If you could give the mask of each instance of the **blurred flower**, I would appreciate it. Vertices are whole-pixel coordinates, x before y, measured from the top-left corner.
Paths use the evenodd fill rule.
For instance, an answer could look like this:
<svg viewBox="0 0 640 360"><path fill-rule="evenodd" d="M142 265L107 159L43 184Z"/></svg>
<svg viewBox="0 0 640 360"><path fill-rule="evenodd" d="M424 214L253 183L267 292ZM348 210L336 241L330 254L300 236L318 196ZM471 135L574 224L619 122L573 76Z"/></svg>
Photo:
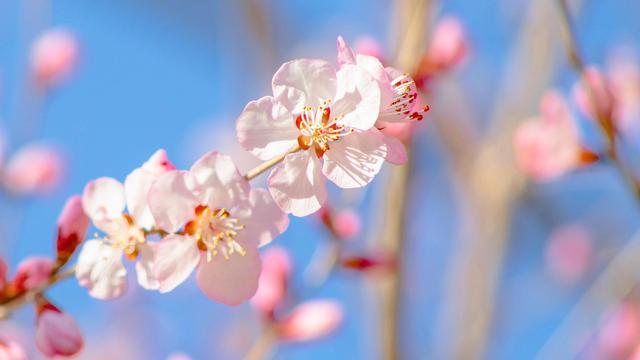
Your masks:
<svg viewBox="0 0 640 360"><path fill-rule="evenodd" d="M559 176L571 170L580 165L592 163L598 159L597 155L585 149L581 145L578 130L573 117L563 96L554 91L548 91L541 100L541 113L539 117L526 120L516 129L513 140L518 164L522 171L537 180L549 180Z"/></svg>
<svg viewBox="0 0 640 360"><path fill-rule="evenodd" d="M173 353L169 355L166 360L192 360L192 358L188 355L184 353Z"/></svg>
<svg viewBox="0 0 640 360"><path fill-rule="evenodd" d="M640 126L640 68L636 54L626 49L621 49L609 62L607 74L607 78L611 93L614 99L613 117L618 129L622 131L630 130L633 126L637 131Z"/></svg>
<svg viewBox="0 0 640 360"><path fill-rule="evenodd" d="M9 160L3 170L3 176L2 180L6 188L12 192L21 195L29 195L49 191L58 185L63 177L65 161L60 151L55 147L50 145L39 143L33 143L23 147L14 154Z"/></svg>
<svg viewBox="0 0 640 360"><path fill-rule="evenodd" d="M306 216L318 210L326 199L327 193L323 174L341 188L356 188L366 186L381 169L387 153L387 146L382 135L374 126L380 109L380 90L373 78L361 68L351 65L343 65L338 71L326 61L302 59L288 62L282 65L273 78L274 97L267 96L248 104L238 119L236 128L239 142L254 155L263 160L267 160L291 150L296 144L303 150L287 155L282 163L276 166L269 177L269 190L277 204L286 212L299 216Z"/></svg>
<svg viewBox="0 0 640 360"><path fill-rule="evenodd" d="M155 255L155 273L160 284L159 291L164 293L172 290L186 279L197 266L197 284L210 299L229 305L237 305L253 296L257 290L260 267L259 246L268 243L288 227L288 218L276 205L264 189L251 189L249 183L237 170L230 157L213 152L204 155L189 171L176 171L165 174L154 183L149 193L149 204L158 226L163 230L171 234L158 243ZM182 227L185 232L176 234Z"/></svg>
<svg viewBox="0 0 640 360"><path fill-rule="evenodd" d="M37 322L35 337L37 349L46 356L50 358L61 356L63 357L72 356L80 352L83 347L83 340L82 335L74 319L70 316L61 312L61 311L50 304L46 304L38 311Z"/></svg>
<svg viewBox="0 0 640 360"><path fill-rule="evenodd" d="M594 91L593 95L595 99L597 108L606 119L612 119L615 101L607 79L603 75L600 70L595 67L591 66L586 69L586 77L591 89ZM580 109L583 114L593 119L598 119L597 115L593 107L592 100L584 87L582 82L577 82L573 88L573 94L579 109Z"/></svg>
<svg viewBox="0 0 640 360"><path fill-rule="evenodd" d="M4 340L0 339L0 360L27 360L27 356L24 350L21 345L16 342L8 340Z"/></svg>
<svg viewBox="0 0 640 360"><path fill-rule="evenodd" d="M379 253L377 254L372 254L364 256L349 256L343 257L340 261L340 265L344 268L368 273L372 271L390 271L395 270L396 264L393 258L389 254Z"/></svg>
<svg viewBox="0 0 640 360"><path fill-rule="evenodd" d="M57 85L68 77L76 65L79 53L79 47L78 42L74 34L67 29L55 28L45 32L38 37L33 44L30 55L31 69L33 75L37 83L43 86L53 86Z"/></svg>
<svg viewBox="0 0 640 360"><path fill-rule="evenodd" d="M76 267L76 276L81 286L87 287L91 296L101 299L108 299L120 296L126 290L126 270L122 261L123 255L132 260L137 259L136 268L138 283L145 289L157 289L159 285L153 270L153 245L147 241L144 230L153 228L154 222L147 203L149 190L160 175L173 171L174 167L168 160L164 150L159 150L144 164L127 176L124 185L112 178L100 178L90 182L85 188L82 201L84 210L96 227L106 234L104 238L87 241L81 250ZM124 213L125 206L129 211L128 215Z"/></svg>
<svg viewBox="0 0 640 360"><path fill-rule="evenodd" d="M377 58L381 63L384 63L384 52L381 44L374 38L370 36L363 36L356 39L354 43L354 49L356 53Z"/></svg>
<svg viewBox="0 0 640 360"><path fill-rule="evenodd" d="M285 249L278 247L271 247L262 255L262 271L260 275L258 289L251 301L252 305L266 316L272 316L276 308L283 302L286 295L289 278L291 271L291 261L288 253Z"/></svg>
<svg viewBox="0 0 640 360"><path fill-rule="evenodd" d="M603 354L603 358L612 359L621 359L628 358L637 345L640 338L640 310L637 305L630 301L624 301L607 316L603 325L598 333L598 348Z"/></svg>
<svg viewBox="0 0 640 360"><path fill-rule="evenodd" d="M343 312L342 307L338 302L330 300L316 300L306 302L298 306L286 317L279 323L278 330L278 334L282 339L292 341L308 341L317 339L326 336L335 330L341 323L343 319Z"/></svg>
<svg viewBox="0 0 640 360"><path fill-rule="evenodd" d="M577 225L567 225L554 230L549 239L545 256L547 270L558 280L565 283L571 283L575 282L581 278L589 268L593 254L592 242L591 237L587 230L581 226Z"/></svg>
<svg viewBox="0 0 640 360"><path fill-rule="evenodd" d="M338 211L335 215L333 219L333 223L336 233L340 239L350 239L356 236L360 231L361 227L361 223L360 216L356 212L351 209L343 209Z"/></svg>
<svg viewBox="0 0 640 360"><path fill-rule="evenodd" d="M4 291L6 287L7 283L7 277L8 267L4 259L0 257L0 293L1 295Z"/></svg>
<svg viewBox="0 0 640 360"><path fill-rule="evenodd" d="M54 265L54 260L45 257L33 256L25 259L18 265L14 279L13 284L18 292L22 292L35 289L45 284L49 281Z"/></svg>
<svg viewBox="0 0 640 360"><path fill-rule="evenodd" d="M82 206L82 197L78 195L74 195L67 200L57 222L58 232L56 247L58 266L64 265L75 251L78 245L84 240L89 224L89 218L85 213Z"/></svg>

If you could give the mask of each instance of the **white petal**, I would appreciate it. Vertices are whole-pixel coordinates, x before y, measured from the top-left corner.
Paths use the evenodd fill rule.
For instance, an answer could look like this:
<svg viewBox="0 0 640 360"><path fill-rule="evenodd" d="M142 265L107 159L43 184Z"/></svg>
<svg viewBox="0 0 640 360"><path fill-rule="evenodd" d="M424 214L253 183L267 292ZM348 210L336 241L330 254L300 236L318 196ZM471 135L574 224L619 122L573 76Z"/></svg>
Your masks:
<svg viewBox="0 0 640 360"><path fill-rule="evenodd" d="M154 226L154 221L147 202L149 190L151 186L158 176L152 174L141 168L138 168L128 175L124 183L125 188L127 207L130 213L134 218L139 227L149 229Z"/></svg>
<svg viewBox="0 0 640 360"><path fill-rule="evenodd" d="M341 114L345 117L339 122L347 126L362 130L366 130L374 126L380 112L380 107L381 95L379 86L373 77L363 68L353 65L343 65L337 74L337 93L335 102L331 107L332 116Z"/></svg>
<svg viewBox="0 0 640 360"><path fill-rule="evenodd" d="M386 146L387 150L387 155L385 160L391 164L400 165L405 164L408 160L408 158L405 145L397 138L394 136L382 133L384 142Z"/></svg>
<svg viewBox="0 0 640 360"><path fill-rule="evenodd" d="M262 246L267 244L276 237L285 231L288 226L289 222L288 216L281 210L273 200L269 192L264 189L251 189L250 202L251 210L248 217L240 219L240 222L246 225L245 229L239 232L238 238L238 242L244 246L245 242L254 242Z"/></svg>
<svg viewBox="0 0 640 360"><path fill-rule="evenodd" d="M268 96L255 101L249 102L240 116L237 121L236 128L239 143L248 151L262 160L268 160L289 150L296 144L296 139L299 133L295 125L295 120L293 114L273 98Z"/></svg>
<svg viewBox="0 0 640 360"><path fill-rule="evenodd" d="M342 138L338 141L332 143L330 150L326 152L324 158L323 173L338 186L344 188L358 188L367 185L380 170L387 154L387 149L381 133L376 129L372 129L364 132L355 132Z"/></svg>
<svg viewBox="0 0 640 360"><path fill-rule="evenodd" d="M166 237L155 246L155 265L154 263L156 280L159 282L159 292L164 293L171 291L187 279L199 262L200 256L195 240L191 237L179 235L170 235Z"/></svg>
<svg viewBox="0 0 640 360"><path fill-rule="evenodd" d="M250 186L248 182L238 171L235 165L230 157L216 152L209 152L203 156L195 163L191 169L191 173L195 178L200 186L201 193L198 197L205 204L213 208L219 208L224 207L229 208L242 202L248 201Z"/></svg>
<svg viewBox="0 0 640 360"><path fill-rule="evenodd" d="M325 184L325 180L321 173L320 163L308 150L296 153L287 155L282 163L276 167L268 178L269 190L273 198L283 211L290 213L296 216L306 216L320 209L326 198L327 194Z"/></svg>
<svg viewBox="0 0 640 360"><path fill-rule="evenodd" d="M170 233L177 231L195 216L194 210L200 203L195 194L197 190L197 184L195 178L189 172L183 171L173 171L159 177L153 184L149 192L148 202L152 214L158 227Z"/></svg>
<svg viewBox="0 0 640 360"><path fill-rule="evenodd" d="M88 183L85 187L82 200L85 213L91 218L95 225L101 228L103 223L111 221L121 216L125 207L125 193L123 185L118 181L112 178L102 177Z"/></svg>
<svg viewBox="0 0 640 360"><path fill-rule="evenodd" d="M105 300L115 298L121 296L126 289L126 270L122 262L122 251L111 246L99 240L89 240L85 244L80 252L76 266L76 276L80 285L89 289L89 294L96 298Z"/></svg>
<svg viewBox="0 0 640 360"><path fill-rule="evenodd" d="M155 271L154 267L155 259L154 248L157 244L153 243L143 243L138 246L139 253L136 265L137 280L141 287L150 290L157 290L159 287L159 283L155 276Z"/></svg>
<svg viewBox="0 0 640 360"><path fill-rule="evenodd" d="M339 65L350 64L356 64L356 55L352 48L350 47L342 37L343 36L338 36L337 41L337 61Z"/></svg>
<svg viewBox="0 0 640 360"><path fill-rule="evenodd" d="M274 97L288 109L293 113L297 113L301 112L304 106L319 107L326 99L335 99L336 91L336 69L325 60L297 59L283 64L275 74L272 83Z"/></svg>

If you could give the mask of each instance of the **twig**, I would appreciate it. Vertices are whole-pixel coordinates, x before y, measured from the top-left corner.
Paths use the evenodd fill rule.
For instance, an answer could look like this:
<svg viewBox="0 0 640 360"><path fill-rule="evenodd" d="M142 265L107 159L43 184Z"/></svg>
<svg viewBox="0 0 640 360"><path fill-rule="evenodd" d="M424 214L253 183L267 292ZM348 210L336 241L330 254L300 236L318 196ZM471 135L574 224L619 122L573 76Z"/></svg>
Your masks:
<svg viewBox="0 0 640 360"><path fill-rule="evenodd" d="M271 168L279 163L288 155L299 151L301 148L297 145L293 147L293 148L286 152L273 158L273 159L266 161L252 169L247 172L244 176L246 180L251 180L260 175Z"/></svg>

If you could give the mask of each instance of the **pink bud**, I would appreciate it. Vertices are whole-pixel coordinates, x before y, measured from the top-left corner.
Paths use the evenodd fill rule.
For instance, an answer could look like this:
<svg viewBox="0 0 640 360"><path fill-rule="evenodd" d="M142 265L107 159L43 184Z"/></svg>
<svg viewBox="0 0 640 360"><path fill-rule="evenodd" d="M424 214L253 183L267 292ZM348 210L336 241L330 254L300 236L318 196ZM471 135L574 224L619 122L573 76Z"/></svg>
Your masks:
<svg viewBox="0 0 640 360"><path fill-rule="evenodd" d="M361 223L359 215L354 211L350 209L341 210L334 216L333 223L336 234L340 239L349 239L355 237L360 231L361 227Z"/></svg>
<svg viewBox="0 0 640 360"><path fill-rule="evenodd" d="M4 170L4 184L8 190L17 194L26 195L50 191L60 183L63 175L64 164L64 160L60 150L53 146L39 143L33 143L23 147L11 157Z"/></svg>
<svg viewBox="0 0 640 360"><path fill-rule="evenodd" d="M176 168L170 161L167 154L166 150L160 149L153 154L150 159L145 162L142 166L142 168L152 174L157 175L161 175L168 171L175 170Z"/></svg>
<svg viewBox="0 0 640 360"><path fill-rule="evenodd" d="M392 257L382 254L372 254L374 255L360 256L350 256L343 258L340 262L341 265L346 268L358 271L369 272L373 270L379 270L386 271L393 270L396 266L395 262Z"/></svg>
<svg viewBox="0 0 640 360"><path fill-rule="evenodd" d="M590 265L593 251L590 234L583 227L576 225L570 225L556 229L551 235L546 251L546 266L548 271L559 280L565 283L574 283L582 277Z"/></svg>
<svg viewBox="0 0 640 360"><path fill-rule="evenodd" d="M628 302L624 302L611 312L599 332L598 337L598 343L606 358L618 359L627 358L633 350L640 336L640 312L638 308L635 304Z"/></svg>
<svg viewBox="0 0 640 360"><path fill-rule="evenodd" d="M251 302L254 307L267 316L271 316L273 312L283 301L286 295L287 291L288 282L291 270L291 261L288 252L282 248L278 247L270 247L264 254L262 258L262 271L260 276L258 289Z"/></svg>
<svg viewBox="0 0 640 360"><path fill-rule="evenodd" d="M0 293L4 290L7 284L7 277L8 267L4 259L0 257Z"/></svg>
<svg viewBox="0 0 640 360"><path fill-rule="evenodd" d="M446 71L460 64L466 57L469 51L469 42L464 28L462 24L456 17L450 16L445 16L439 21L434 30L431 43L426 53L426 57L435 68L441 71Z"/></svg>
<svg viewBox="0 0 640 360"><path fill-rule="evenodd" d="M17 291L21 292L37 288L47 283L52 272L54 264L54 260L44 257L33 256L22 261L18 266L13 283Z"/></svg>
<svg viewBox="0 0 640 360"><path fill-rule="evenodd" d="M71 316L67 315L52 307L46 307L38 314L35 338L37 347L46 357L65 356L71 356L77 354L83 347L83 339L80 331L75 321Z"/></svg>
<svg viewBox="0 0 640 360"><path fill-rule="evenodd" d="M58 219L58 234L56 248L58 261L63 264L71 257L77 247L83 240L86 234L89 224L89 219L83 210L82 201L82 197L78 195L74 195L68 199Z"/></svg>
<svg viewBox="0 0 640 360"><path fill-rule="evenodd" d="M8 341L0 340L0 360L28 360L25 352L21 345L17 343L12 341Z"/></svg>
<svg viewBox="0 0 640 360"><path fill-rule="evenodd" d="M362 36L364 37L357 38L354 43L354 49L357 54L361 54L375 57L384 63L384 52L382 47L380 43L374 38L370 36Z"/></svg>
<svg viewBox="0 0 640 360"><path fill-rule="evenodd" d="M343 312L342 307L338 302L329 300L316 300L303 303L295 308L279 325L279 334L282 339L292 341L309 341L323 337L331 333L341 324L343 317Z"/></svg>
<svg viewBox="0 0 640 360"><path fill-rule="evenodd" d="M64 29L51 29L42 34L37 38L32 47L30 56L31 70L35 79L40 85L47 86L56 85L67 78L75 67L77 62L79 51L79 46L75 35L68 30Z"/></svg>
<svg viewBox="0 0 640 360"><path fill-rule="evenodd" d="M603 116L609 118L613 115L614 103L614 99L609 84L599 69L593 66L589 66L586 71L587 79L593 92L596 103L596 105ZM580 81L575 84L572 91L578 107L583 114L593 119L598 119L597 113L593 108L593 101L589 94L585 88L583 83Z"/></svg>

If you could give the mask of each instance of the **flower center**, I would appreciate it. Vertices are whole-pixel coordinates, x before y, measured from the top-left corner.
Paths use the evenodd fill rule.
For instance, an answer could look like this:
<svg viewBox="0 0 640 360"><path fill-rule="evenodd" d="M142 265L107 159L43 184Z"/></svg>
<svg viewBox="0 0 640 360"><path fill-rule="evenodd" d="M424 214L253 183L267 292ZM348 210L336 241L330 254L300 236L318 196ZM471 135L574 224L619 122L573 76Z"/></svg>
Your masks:
<svg viewBox="0 0 640 360"><path fill-rule="evenodd" d="M327 100L322 103L324 104L316 109L308 106L304 108L303 112L295 118L295 122L300 134L297 139L300 149L307 150L313 147L317 157L321 159L325 152L330 149L330 142L335 141L344 136L352 132L352 130L346 130L344 126L337 122L342 119L343 115L336 116L331 119L331 110L329 106L332 100Z"/></svg>
<svg viewBox="0 0 640 360"><path fill-rule="evenodd" d="M246 254L245 250L235 239L238 234L245 226L238 223L238 219L231 217L229 212L224 208L212 209L207 206L201 205L195 209L196 218L188 223L185 227L185 232L196 239L198 248L207 254L207 261L210 261L221 252L224 258L228 260L232 254L238 252L242 257Z"/></svg>
<svg viewBox="0 0 640 360"><path fill-rule="evenodd" d="M135 225L134 219L128 214L123 214L124 221L118 226L118 229L107 237L111 242L114 248L122 249L128 259L135 260L139 253L139 245L145 242L145 235L143 231Z"/></svg>

